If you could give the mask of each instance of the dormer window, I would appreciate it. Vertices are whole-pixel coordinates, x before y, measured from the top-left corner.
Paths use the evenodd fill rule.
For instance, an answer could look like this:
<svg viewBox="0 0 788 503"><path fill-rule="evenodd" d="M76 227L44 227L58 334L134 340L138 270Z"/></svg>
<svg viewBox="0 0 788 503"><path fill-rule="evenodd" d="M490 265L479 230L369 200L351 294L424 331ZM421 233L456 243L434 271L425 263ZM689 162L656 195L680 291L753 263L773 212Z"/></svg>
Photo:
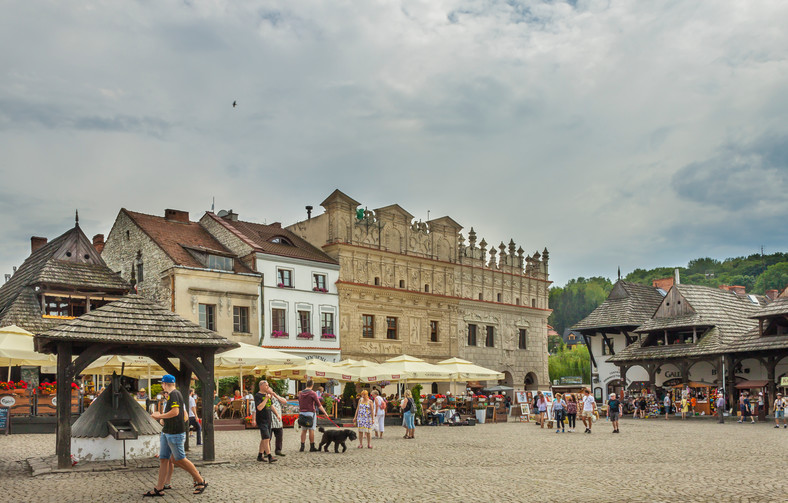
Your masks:
<svg viewBox="0 0 788 503"><path fill-rule="evenodd" d="M227 257L209 254L208 257L208 268L211 269L231 271L233 270L233 260L231 257Z"/></svg>
<svg viewBox="0 0 788 503"><path fill-rule="evenodd" d="M291 242L286 238L282 236L276 236L270 240L270 242L276 244L280 244L288 246L293 246L292 242Z"/></svg>

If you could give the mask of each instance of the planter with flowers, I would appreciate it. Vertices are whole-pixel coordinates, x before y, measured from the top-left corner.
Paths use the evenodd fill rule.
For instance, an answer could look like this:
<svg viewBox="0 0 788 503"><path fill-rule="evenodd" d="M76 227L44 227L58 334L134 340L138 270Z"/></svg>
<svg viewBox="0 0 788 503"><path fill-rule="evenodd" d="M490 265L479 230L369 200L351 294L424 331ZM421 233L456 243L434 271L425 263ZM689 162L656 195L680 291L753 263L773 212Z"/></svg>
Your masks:
<svg viewBox="0 0 788 503"><path fill-rule="evenodd" d="M321 339L326 340L334 340L336 339L336 335L332 333L328 333L324 334L321 334Z"/></svg>
<svg viewBox="0 0 788 503"><path fill-rule="evenodd" d="M32 400L28 391L28 384L24 381L0 381L0 406L9 408L10 414L16 416L29 416L31 413L31 408Z"/></svg>
<svg viewBox="0 0 788 503"><path fill-rule="evenodd" d="M257 426L253 426L252 423L252 415L249 415L244 418L244 423L245 429L253 429Z"/></svg>
<svg viewBox="0 0 788 503"><path fill-rule="evenodd" d="M313 291L318 292L327 293L328 291L328 289L327 288L313 287Z"/></svg>
<svg viewBox="0 0 788 503"><path fill-rule="evenodd" d="M35 389L35 407L36 415L56 415L57 398L56 396L57 388L57 382L43 382ZM72 414L79 414L79 395L80 391L79 386L72 382L71 385L71 408Z"/></svg>
<svg viewBox="0 0 788 503"><path fill-rule="evenodd" d="M271 336L273 338L289 338L289 334L287 332L283 331L273 330Z"/></svg>
<svg viewBox="0 0 788 503"><path fill-rule="evenodd" d="M306 340L310 340L314 338L314 335L308 332L302 332L297 335L297 339Z"/></svg>

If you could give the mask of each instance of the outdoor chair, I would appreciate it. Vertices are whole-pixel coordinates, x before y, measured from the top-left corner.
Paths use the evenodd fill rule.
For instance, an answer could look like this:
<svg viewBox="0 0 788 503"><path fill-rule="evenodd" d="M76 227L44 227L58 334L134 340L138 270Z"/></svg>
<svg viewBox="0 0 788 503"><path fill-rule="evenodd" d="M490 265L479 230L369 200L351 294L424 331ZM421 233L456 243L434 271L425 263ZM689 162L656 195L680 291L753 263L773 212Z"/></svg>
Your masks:
<svg viewBox="0 0 788 503"><path fill-rule="evenodd" d="M241 418L243 417L243 404L244 406L243 400L235 400L230 403L229 411L231 419L236 417Z"/></svg>

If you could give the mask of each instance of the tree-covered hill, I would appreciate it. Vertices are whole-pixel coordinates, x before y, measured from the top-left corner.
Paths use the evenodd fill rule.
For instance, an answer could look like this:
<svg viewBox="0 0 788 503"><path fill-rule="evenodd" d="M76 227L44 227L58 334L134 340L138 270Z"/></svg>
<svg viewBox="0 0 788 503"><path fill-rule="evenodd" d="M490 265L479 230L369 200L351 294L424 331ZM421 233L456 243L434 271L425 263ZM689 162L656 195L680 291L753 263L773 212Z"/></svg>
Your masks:
<svg viewBox="0 0 788 503"><path fill-rule="evenodd" d="M740 285L745 287L748 293L762 294L767 290L774 289L781 290L788 286L788 253L775 253L767 255L756 254L745 257L729 258L722 261L706 257L690 261L686 267L679 267L681 283L711 286L716 287L720 285ZM550 317L549 322L559 334L585 317L605 300L611 289L613 284L609 279L600 277L588 278L571 279L564 287L553 287L550 292L549 305L553 312ZM675 267L659 267L650 270L636 269L628 274L624 279L631 282L650 285L654 279L673 277Z"/></svg>

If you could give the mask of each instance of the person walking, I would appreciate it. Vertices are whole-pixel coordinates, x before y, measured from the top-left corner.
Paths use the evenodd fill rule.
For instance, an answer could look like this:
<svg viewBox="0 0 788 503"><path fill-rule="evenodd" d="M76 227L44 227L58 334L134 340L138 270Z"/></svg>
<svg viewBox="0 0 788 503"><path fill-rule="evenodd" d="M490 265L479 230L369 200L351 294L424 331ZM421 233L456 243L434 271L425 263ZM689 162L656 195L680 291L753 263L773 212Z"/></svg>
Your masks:
<svg viewBox="0 0 788 503"><path fill-rule="evenodd" d="M196 411L197 407L194 388L190 388L189 399L189 407L188 411L189 417L189 428L194 427L196 431L196 438L197 440L196 445L202 445L201 429L201 425L197 418Z"/></svg>
<svg viewBox="0 0 788 503"><path fill-rule="evenodd" d="M757 410L755 414L754 413L754 417L760 421L762 414L765 420L765 398L763 392L759 392L757 402Z"/></svg>
<svg viewBox="0 0 788 503"><path fill-rule="evenodd" d="M552 408L553 416L556 422L556 429L555 433L559 433L559 426L560 428L560 432L565 432L564 417L566 410L567 405L560 393L557 393L554 400L552 404Z"/></svg>
<svg viewBox="0 0 788 503"><path fill-rule="evenodd" d="M566 401L566 410L568 422L569 432L574 432L576 424L577 408L577 403L573 394L568 394Z"/></svg>
<svg viewBox="0 0 788 503"><path fill-rule="evenodd" d="M327 414L318 396L313 390L314 382L309 378L306 383L306 388L300 392L298 396L299 404L299 423L302 427L301 432L301 441L300 452L304 452L307 432L309 432L310 452L317 452L318 450L315 446L315 431L317 428L317 417L316 413L319 409L325 416ZM311 419L311 426L305 426L302 425L302 416L304 420L304 424L309 424Z"/></svg>
<svg viewBox="0 0 788 503"><path fill-rule="evenodd" d="M613 426L613 433L619 433L619 418L622 413L622 405L621 401L617 400L615 392L609 395L608 406L608 416Z"/></svg>
<svg viewBox="0 0 788 503"><path fill-rule="evenodd" d="M383 438L384 431L385 427L386 401L380 394L380 393L377 389L373 389L372 395L375 412L374 417L374 432L375 438Z"/></svg>
<svg viewBox="0 0 788 503"><path fill-rule="evenodd" d="M538 415L539 419L538 420L542 428L544 428L544 424L547 408L548 403L546 399L542 393L538 391L537 400L537 407Z"/></svg>
<svg viewBox="0 0 788 503"><path fill-rule="evenodd" d="M271 404L272 396L270 388L266 380L259 381L259 392L254 394L255 414L252 418L252 425L259 428L261 439L257 457L257 461L264 462L273 463L278 460L271 455L270 445L272 422L272 406Z"/></svg>
<svg viewBox="0 0 788 503"><path fill-rule="evenodd" d="M726 401L724 393L719 393L718 397L717 397L715 405L716 405L716 410L718 418L718 423L724 424L724 412L726 405Z"/></svg>
<svg viewBox="0 0 788 503"><path fill-rule="evenodd" d="M375 408L374 403L369 399L367 390L362 390L353 421L356 425L359 431L359 444L358 448L363 448L363 443L365 436L367 441L367 447L371 449L371 434L374 422Z"/></svg>
<svg viewBox="0 0 788 503"><path fill-rule="evenodd" d="M686 415L688 411L688 406L689 408L688 401L686 395L683 395L680 403L681 409L681 416L682 420L686 420Z"/></svg>
<svg viewBox="0 0 788 503"><path fill-rule="evenodd" d="M597 406L594 397L590 393L590 391L587 387L584 391L584 395L582 399L583 408L582 413L582 420L585 427L585 433L590 434L592 433L592 426Z"/></svg>
<svg viewBox="0 0 788 503"><path fill-rule="evenodd" d="M784 399L782 393L777 393L774 403L775 428L779 428L779 424L781 417L783 420L783 426L784 428L788 427L786 423L785 414L786 404Z"/></svg>
<svg viewBox="0 0 788 503"><path fill-rule="evenodd" d="M741 415L739 423L746 422L746 418L750 416L751 423L755 424L755 420L752 416L751 405L748 394L745 392L741 394L739 401Z"/></svg>
<svg viewBox="0 0 788 503"><path fill-rule="evenodd" d="M668 392L666 394L663 401L665 413L665 419L667 420L669 419L669 415L671 411L671 398Z"/></svg>
<svg viewBox="0 0 788 503"><path fill-rule="evenodd" d="M161 382L162 389L169 394L163 412L152 412L151 417L155 420L163 420L163 427L160 437L160 449L159 456L160 464L157 483L152 490L145 493L143 497L157 497L163 495L171 458L174 465L184 470L192 476L194 483L194 494L201 494L206 489L208 484L195 467L186 457L184 446L188 423L182 394L176 388L174 375L167 374L162 377Z"/></svg>
<svg viewBox="0 0 788 503"><path fill-rule="evenodd" d="M413 399L411 390L406 389L403 398L400 403L400 406L403 412L403 426L406 430L405 434L403 438L408 439L414 439L415 429L414 418L416 411L415 403Z"/></svg>
<svg viewBox="0 0 788 503"><path fill-rule="evenodd" d="M640 418L644 420L646 416L647 402L645 398L645 397L641 397L639 402L640 408Z"/></svg>
<svg viewBox="0 0 788 503"><path fill-rule="evenodd" d="M275 447L274 452L277 457L283 457L286 455L282 452L283 446L283 432L282 409L282 405L288 403L286 399L278 395L274 389L268 385L271 397L271 409L272 413L271 420L271 433L275 440Z"/></svg>

